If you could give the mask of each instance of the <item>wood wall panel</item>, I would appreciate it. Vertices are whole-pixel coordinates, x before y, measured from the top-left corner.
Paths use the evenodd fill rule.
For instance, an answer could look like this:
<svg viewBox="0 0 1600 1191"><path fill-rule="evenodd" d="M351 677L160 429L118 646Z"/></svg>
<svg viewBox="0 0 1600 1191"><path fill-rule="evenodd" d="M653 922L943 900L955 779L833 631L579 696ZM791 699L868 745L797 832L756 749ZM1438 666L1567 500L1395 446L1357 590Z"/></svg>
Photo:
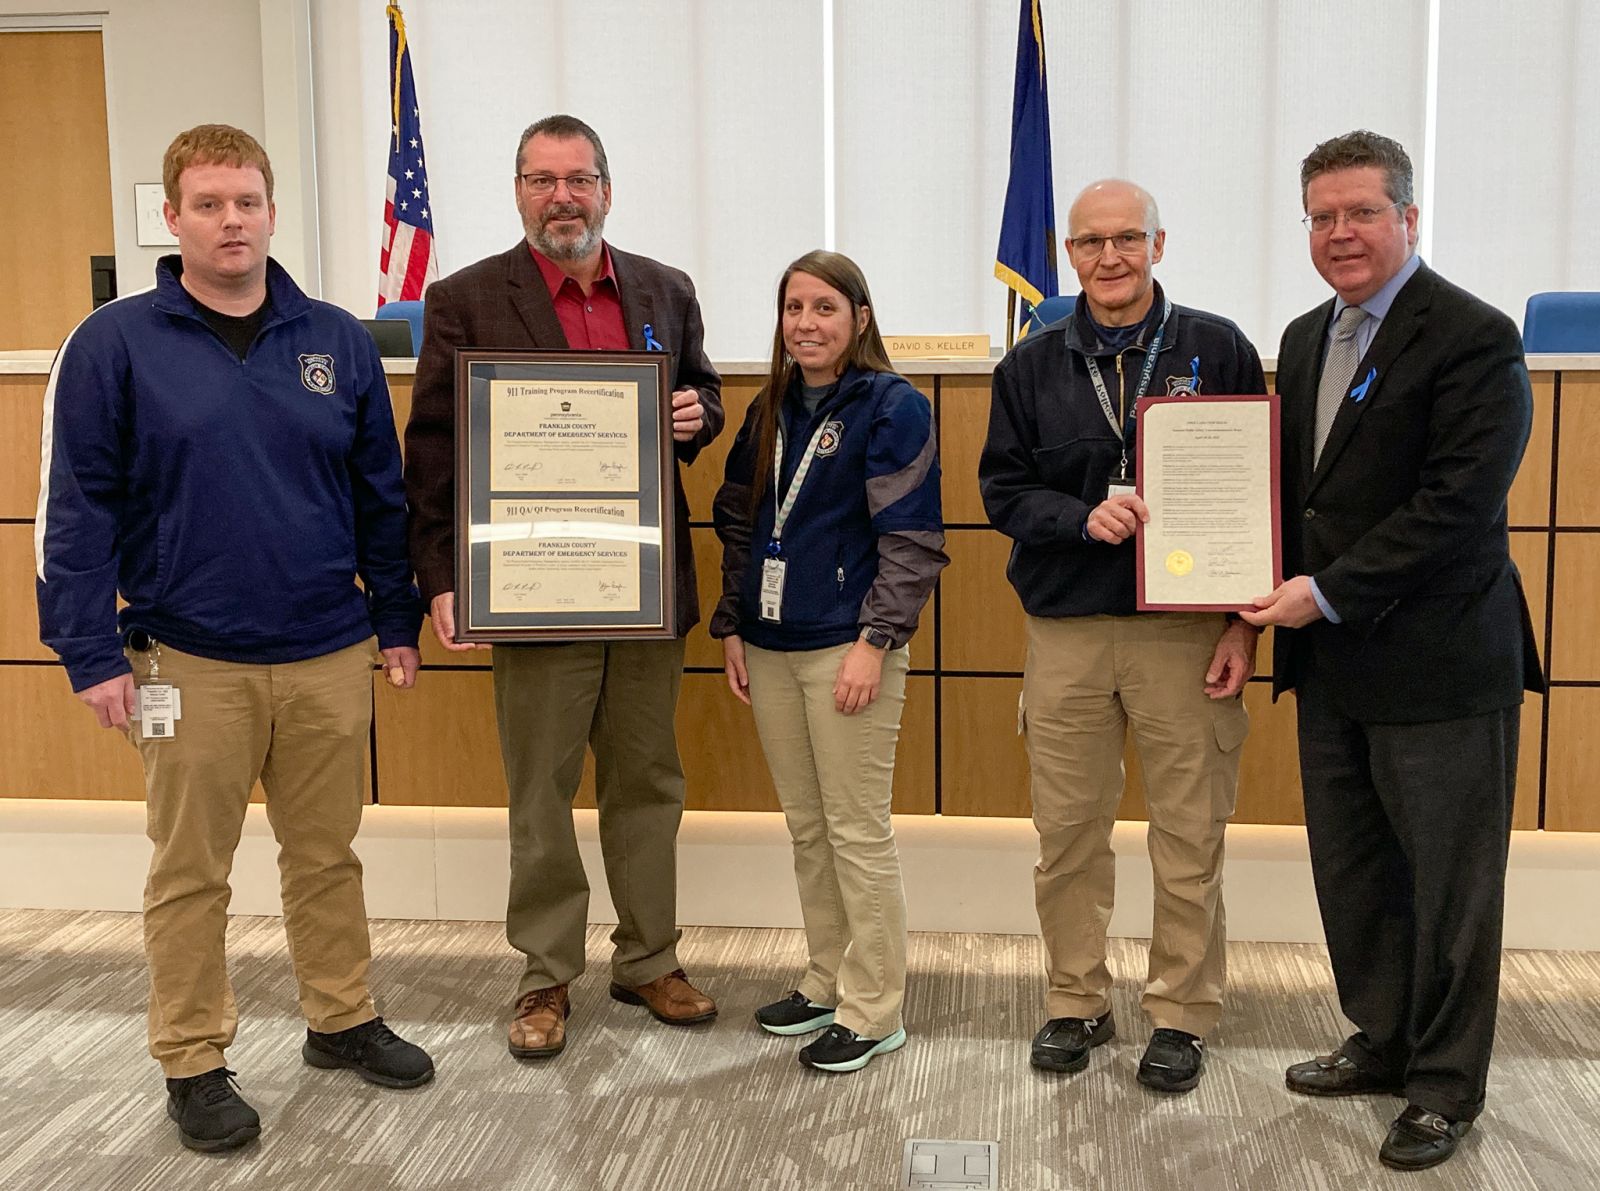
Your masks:
<svg viewBox="0 0 1600 1191"><path fill-rule="evenodd" d="M698 522L711 521L714 497L724 479L727 456L748 409L765 378L752 376L731 376L723 378L722 398L726 416L725 429L701 453L690 467L679 467L692 520Z"/></svg>
<svg viewBox="0 0 1600 1191"><path fill-rule="evenodd" d="M947 523L968 524L988 524L978 484L978 463L986 437L989 409L990 381L989 376L953 375L942 378L939 416L943 514Z"/></svg>
<svg viewBox="0 0 1600 1191"><path fill-rule="evenodd" d="M403 450L404 444L404 435L410 412L414 382L414 375L400 374L389 374L386 378L390 393L394 424Z"/></svg>
<svg viewBox="0 0 1600 1191"><path fill-rule="evenodd" d="M1509 524L1519 526L1549 526L1550 512L1554 374L1538 373L1532 376L1534 399L1534 413L1530 438L1508 497Z"/></svg>
<svg viewBox="0 0 1600 1191"><path fill-rule="evenodd" d="M1012 541L994 530L948 530L945 544L951 561L941 577L942 610L941 615L942 646L941 663L946 670L1004 671L1021 673L1026 654L1026 619L1020 601L1005 574Z"/></svg>
<svg viewBox="0 0 1600 1191"><path fill-rule="evenodd" d="M1017 709L1023 681L1019 678L945 678L941 680L942 719L939 743L942 767L942 812L947 815L1027 817L1031 815L1028 788L1028 765L1023 741L1017 730Z"/></svg>
<svg viewBox="0 0 1600 1191"><path fill-rule="evenodd" d="M34 538L34 525L30 522L0 524L0 607L6 611L0 622L0 661L33 660L55 661L55 654L39 642L39 623L36 610Z"/></svg>
<svg viewBox="0 0 1600 1191"><path fill-rule="evenodd" d="M780 808L760 744L752 711L728 690L723 675L686 674L684 678L677 716L679 746L687 783L686 807L702 810L776 811Z"/></svg>
<svg viewBox="0 0 1600 1191"><path fill-rule="evenodd" d="M1544 828L1553 831L1600 831L1600 798L1596 797L1595 774L1600 771L1600 734L1594 727L1600 720L1600 688L1558 688L1550 693L1549 740Z"/></svg>
<svg viewBox="0 0 1600 1191"><path fill-rule="evenodd" d="M1557 486L1557 524L1564 526L1600 526L1600 379L1591 374L1583 375L1568 373L1562 377L1560 435Z"/></svg>
<svg viewBox="0 0 1600 1191"><path fill-rule="evenodd" d="M143 775L137 751L119 731L98 727L93 714L72 693L64 670L57 666L0 666L0 720L6 727L0 734L0 797L143 800Z"/></svg>
<svg viewBox="0 0 1600 1191"><path fill-rule="evenodd" d="M492 677L488 672L436 671L422 674L413 690L395 691L378 675L374 679L378 799L384 804L436 806L506 806L507 796L494 712Z"/></svg>
<svg viewBox="0 0 1600 1191"><path fill-rule="evenodd" d="M0 170L0 211L4 212L5 232L0 241L0 350L54 348L94 309L89 257L115 253L105 79L100 31L25 31L9 30L0 36L0 143L4 148L4 168ZM120 278L124 294L149 285L149 275Z"/></svg>
<svg viewBox="0 0 1600 1191"><path fill-rule="evenodd" d="M453 656L431 643L431 626L424 626L424 662L429 668L415 692L401 693L376 680L378 775L383 801L429 805L503 805L505 799L486 650ZM929 813L935 808L935 748L940 749L945 814L1028 815L1026 756L1015 730L1020 677L937 679L925 674L912 678L896 772L895 807L901 813ZM143 797L136 754L110 735L97 736L55 666L0 667L0 696L52 722L6 738L0 756L5 771L45 796L90 797L97 781L115 797ZM945 671L1020 672L1025 648L1025 618L1003 572L1011 543L987 528L948 531L951 560L939 592L940 662ZM43 376L0 376L0 425L10 466L0 469L0 515L19 522L0 525L0 595L12 611L0 627L0 662L50 658L36 639L32 584L32 518L37 496L37 448ZM776 805L749 713L729 695L720 672L686 674L678 719L691 807L768 810ZM1524 529L1510 541L1541 639L1547 606L1555 620L1553 667L1557 681L1600 681L1600 632L1592 627L1593 593L1600 585L1600 534L1559 534L1555 589L1549 589L1547 532ZM1265 682L1246 689L1253 729L1244 749L1237 822L1298 823L1301 817L1292 697L1272 706ZM989 382L986 376L946 376L940 381L945 514L950 523L986 524L974 477L987 423ZM1594 691L1558 688L1552 697L1547 827L1597 830L1585 733L1600 703ZM1600 473L1600 376L1568 374L1563 378L1560 491L1562 523L1600 526L1600 502L1586 478ZM1512 523L1535 528L1547 522L1553 376L1535 376L1536 418L1529 449L1512 495ZM761 379L731 376L725 385L730 427L685 476L697 520L708 519L726 450ZM1524 708L1515 826L1537 826L1543 701L1531 695ZM720 547L710 527L694 528L703 615L709 613L719 588ZM931 602L911 648L914 669L934 669L935 618ZM1142 775L1131 747L1121 818L1144 816ZM720 649L700 627L688 644L687 665L720 670ZM397 424L402 430L409 411L412 377L390 377ZM1261 642L1257 673L1271 674L1271 635ZM592 762L587 764L578 805L592 804ZM935 725L935 683L942 692L943 734ZM912 382L931 394L931 378L919 375ZM42 780L37 771L47 755L52 774Z"/></svg>
<svg viewBox="0 0 1600 1191"><path fill-rule="evenodd" d="M378 775L383 802L396 805L505 806L508 798L494 713L492 676L487 672L439 671L424 674L415 689L401 693L375 678ZM675 719L687 786L686 806L692 810L778 810L778 806L750 710L732 696L720 674L685 674ZM934 808L933 679L926 677L910 678L896 766L893 806L896 813L932 813ZM594 807L593 757L587 753L575 806Z"/></svg>
<svg viewBox="0 0 1600 1191"><path fill-rule="evenodd" d="M1548 549L1550 535L1546 532L1513 532L1509 535L1511 557L1520 575L1525 596L1528 603L1541 658L1543 660L1544 632L1549 594L1548 573L1549 566Z"/></svg>
<svg viewBox="0 0 1600 1191"><path fill-rule="evenodd" d="M38 503L42 412L46 377L27 375L0 375L0 518L35 518Z"/></svg>
<svg viewBox="0 0 1600 1191"><path fill-rule="evenodd" d="M1558 534L1556 543L1551 674L1554 680L1600 681L1600 619L1597 615L1597 594L1600 590L1600 534Z"/></svg>
<svg viewBox="0 0 1600 1191"><path fill-rule="evenodd" d="M1273 703L1269 683L1251 683L1246 687L1245 704L1251 719L1250 733L1243 747L1237 804L1233 823L1304 824L1304 814L1297 742L1296 700L1291 692Z"/></svg>

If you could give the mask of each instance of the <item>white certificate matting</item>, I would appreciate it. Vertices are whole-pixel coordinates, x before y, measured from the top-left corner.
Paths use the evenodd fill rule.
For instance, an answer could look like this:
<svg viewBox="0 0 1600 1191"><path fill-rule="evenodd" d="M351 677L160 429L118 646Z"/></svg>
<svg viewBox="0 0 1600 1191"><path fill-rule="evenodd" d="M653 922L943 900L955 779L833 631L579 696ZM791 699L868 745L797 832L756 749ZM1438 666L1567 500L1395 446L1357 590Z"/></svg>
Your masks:
<svg viewBox="0 0 1600 1191"><path fill-rule="evenodd" d="M1253 607L1252 599L1269 593L1278 585L1280 572L1277 397L1271 396L1153 398L1139 403L1139 493L1150 511L1150 521L1139 528L1139 608L1154 610L1235 610Z"/></svg>

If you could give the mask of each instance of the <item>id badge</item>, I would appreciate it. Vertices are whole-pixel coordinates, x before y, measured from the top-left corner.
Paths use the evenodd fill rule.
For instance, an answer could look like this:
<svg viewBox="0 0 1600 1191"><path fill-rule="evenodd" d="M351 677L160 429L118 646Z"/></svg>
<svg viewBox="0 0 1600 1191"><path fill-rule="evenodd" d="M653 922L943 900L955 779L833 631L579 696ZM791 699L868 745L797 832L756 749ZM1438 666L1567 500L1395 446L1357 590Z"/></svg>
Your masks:
<svg viewBox="0 0 1600 1191"><path fill-rule="evenodd" d="M175 722L181 718L181 699L178 689L169 684L146 684L137 689L137 717L141 723L141 737L146 740L172 739L175 735Z"/></svg>
<svg viewBox="0 0 1600 1191"><path fill-rule="evenodd" d="M1108 499L1120 495L1135 495L1137 490L1136 485L1133 481L1114 477L1108 484L1107 495Z"/></svg>
<svg viewBox="0 0 1600 1191"><path fill-rule="evenodd" d="M779 622L781 618L781 605L787 564L786 559L770 557L763 559L760 594L760 619L772 622Z"/></svg>

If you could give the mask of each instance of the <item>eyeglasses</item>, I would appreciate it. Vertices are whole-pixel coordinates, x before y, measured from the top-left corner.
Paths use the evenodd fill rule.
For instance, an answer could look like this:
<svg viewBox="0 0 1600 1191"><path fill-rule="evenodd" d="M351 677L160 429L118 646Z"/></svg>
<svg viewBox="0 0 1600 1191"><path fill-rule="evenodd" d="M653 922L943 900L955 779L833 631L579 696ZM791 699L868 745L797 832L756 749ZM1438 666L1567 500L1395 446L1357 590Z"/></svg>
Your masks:
<svg viewBox="0 0 1600 1191"><path fill-rule="evenodd" d="M543 197L553 194L558 183L565 183L568 192L575 197L590 197L596 192L600 179L600 175L591 173L578 173L560 177L542 173L519 174L520 180L534 196Z"/></svg>
<svg viewBox="0 0 1600 1191"><path fill-rule="evenodd" d="M1092 259L1101 255L1106 245L1110 244L1118 255L1131 256L1139 254L1152 233L1141 230L1127 230L1109 236L1090 234L1068 239L1067 244L1073 255L1086 259Z"/></svg>
<svg viewBox="0 0 1600 1191"><path fill-rule="evenodd" d="M1303 217L1301 221L1312 234L1327 234L1335 228L1342 217L1349 226L1370 226L1375 224L1389 211L1407 204L1396 202L1380 208L1362 207L1347 209L1341 212L1323 211L1312 212Z"/></svg>

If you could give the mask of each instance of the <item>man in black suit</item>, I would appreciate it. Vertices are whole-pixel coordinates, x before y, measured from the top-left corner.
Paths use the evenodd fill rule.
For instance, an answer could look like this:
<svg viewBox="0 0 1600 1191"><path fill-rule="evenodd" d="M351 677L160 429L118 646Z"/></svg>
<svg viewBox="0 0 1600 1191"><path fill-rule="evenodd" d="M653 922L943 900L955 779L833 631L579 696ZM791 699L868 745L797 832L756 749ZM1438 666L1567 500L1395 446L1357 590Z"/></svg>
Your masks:
<svg viewBox="0 0 1600 1191"><path fill-rule="evenodd" d="M1508 553L1507 495L1529 435L1533 403L1518 330L1506 316L1432 272L1415 254L1417 219L1410 160L1398 142L1360 130L1318 145L1301 165L1301 184L1313 264L1337 296L1292 322L1282 337L1276 381L1283 398L1283 515L1288 580L1243 616L1257 625L1277 625L1275 693L1296 689L1300 756L1313 873L1342 1009L1357 1029L1333 1054L1288 1068L1288 1088L1307 1095L1403 1094L1409 1103L1383 1141L1378 1157L1392 1168L1419 1169L1445 1160L1482 1109L1497 1008L1503 901L1523 690L1544 686L1520 579Z"/></svg>
<svg viewBox="0 0 1600 1191"><path fill-rule="evenodd" d="M677 960L675 841L686 791L673 728L687 633L699 616L686 501L680 479L676 484L676 639L497 647L493 652L496 712L509 790L511 854L507 939L527 957L508 1031L508 1049L519 1058L552 1058L565 1046L569 982L584 970L588 887L570 814L587 746L594 752L601 849L619 924L612 936L611 995L675 1026L705 1022L717 1015L714 1001L689 983ZM720 380L704 352L701 313L688 275L643 256L617 250L601 237L611 202L611 179L603 146L593 128L571 116L558 114L532 124L520 138L513 187L526 238L507 251L476 263L430 286L406 439L405 481L412 516L411 557L436 635L447 651L474 648L454 641L455 531L455 348L499 349L660 350L671 354L674 456L688 466L723 427Z"/></svg>

